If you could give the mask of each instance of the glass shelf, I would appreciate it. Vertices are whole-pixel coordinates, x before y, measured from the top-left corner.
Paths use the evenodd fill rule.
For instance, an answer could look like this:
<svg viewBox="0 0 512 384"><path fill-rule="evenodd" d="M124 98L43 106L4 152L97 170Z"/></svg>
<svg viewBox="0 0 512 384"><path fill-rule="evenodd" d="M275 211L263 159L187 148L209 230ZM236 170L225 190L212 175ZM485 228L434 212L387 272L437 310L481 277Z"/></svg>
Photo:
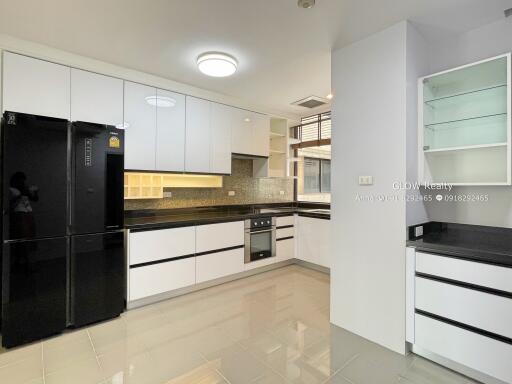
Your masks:
<svg viewBox="0 0 512 384"><path fill-rule="evenodd" d="M425 127L424 134L424 151L431 150L454 147L462 147L480 145L486 145L507 142L507 114L495 115L444 123Z"/></svg>
<svg viewBox="0 0 512 384"><path fill-rule="evenodd" d="M507 57L502 57L497 59L491 60L478 64L465 67L460 69L439 74L428 78L424 80L423 97L424 100L432 100L447 97L454 95L463 94L507 84Z"/></svg>
<svg viewBox="0 0 512 384"><path fill-rule="evenodd" d="M500 86L463 94L457 96L447 97L425 102L424 115L424 121L426 126L449 123L459 121L496 115L507 113L507 86Z"/></svg>
<svg viewBox="0 0 512 384"><path fill-rule="evenodd" d="M424 153L429 154L434 154L444 152L448 152L465 150L480 149L487 148L502 147L506 147L508 143L505 142L501 143L482 144L476 145L471 145L455 147L450 147L424 150Z"/></svg>
<svg viewBox="0 0 512 384"><path fill-rule="evenodd" d="M475 93L483 92L489 90L491 90L497 88L505 87L508 85L504 84L499 84L497 85L483 88L474 90L471 90L466 92L453 94L435 98L425 100L424 103L426 104L430 104L437 101L447 99L460 97L465 95L469 95Z"/></svg>

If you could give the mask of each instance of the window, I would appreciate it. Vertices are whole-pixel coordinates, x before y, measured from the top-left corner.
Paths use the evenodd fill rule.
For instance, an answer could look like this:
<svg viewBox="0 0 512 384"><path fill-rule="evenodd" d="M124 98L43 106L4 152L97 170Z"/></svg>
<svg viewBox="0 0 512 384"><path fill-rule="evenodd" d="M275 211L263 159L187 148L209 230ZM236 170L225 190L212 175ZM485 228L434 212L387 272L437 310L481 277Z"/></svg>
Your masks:
<svg viewBox="0 0 512 384"><path fill-rule="evenodd" d="M331 180L331 117L330 112L303 118L300 125L293 128L294 137L298 139L292 147L295 159L294 174L296 177L296 197L298 201L319 202L330 202Z"/></svg>

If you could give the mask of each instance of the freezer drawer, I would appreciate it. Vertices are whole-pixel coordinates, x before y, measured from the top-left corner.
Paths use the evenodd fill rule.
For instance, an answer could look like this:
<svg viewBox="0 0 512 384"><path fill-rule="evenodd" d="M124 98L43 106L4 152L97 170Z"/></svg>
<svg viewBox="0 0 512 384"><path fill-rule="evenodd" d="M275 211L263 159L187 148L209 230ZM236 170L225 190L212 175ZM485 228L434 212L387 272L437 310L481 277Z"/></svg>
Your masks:
<svg viewBox="0 0 512 384"><path fill-rule="evenodd" d="M62 331L66 326L66 295L67 255L68 241L66 237L51 239L7 243L3 244L2 293L2 345L8 348L44 338Z"/></svg>
<svg viewBox="0 0 512 384"><path fill-rule="evenodd" d="M102 234L75 236L71 237L71 273L70 286L71 290L70 303L70 312L72 325L80 326L115 317L122 313L125 307L125 279L124 232L119 232Z"/></svg>

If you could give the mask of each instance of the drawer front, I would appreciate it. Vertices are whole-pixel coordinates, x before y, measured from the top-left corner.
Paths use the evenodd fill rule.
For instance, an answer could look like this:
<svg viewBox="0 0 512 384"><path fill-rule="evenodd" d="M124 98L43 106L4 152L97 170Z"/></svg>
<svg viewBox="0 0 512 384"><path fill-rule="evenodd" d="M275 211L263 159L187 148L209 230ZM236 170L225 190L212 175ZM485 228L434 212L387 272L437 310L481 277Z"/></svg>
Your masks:
<svg viewBox="0 0 512 384"><path fill-rule="evenodd" d="M445 256L441 256L419 252L416 252L416 271L427 274L441 277L491 288L508 292L512 292L512 268L501 267L482 263L458 259Z"/></svg>
<svg viewBox="0 0 512 384"><path fill-rule="evenodd" d="M195 284L195 270L196 264L195 257L183 259L142 267L130 269L130 288L129 297L130 301L136 300L173 290L189 286Z"/></svg>
<svg viewBox="0 0 512 384"><path fill-rule="evenodd" d="M465 288L428 279L416 277L416 308L440 316L468 325L512 339L512 299L487 293Z"/></svg>
<svg viewBox="0 0 512 384"><path fill-rule="evenodd" d="M244 264L244 270L251 270L256 268L265 266L273 264L277 262L277 257L272 257L268 258L256 261L250 263Z"/></svg>
<svg viewBox="0 0 512 384"><path fill-rule="evenodd" d="M276 238L278 239L288 237L293 237L295 232L294 228L292 227L288 227L290 228L285 228L277 229L276 232Z"/></svg>
<svg viewBox="0 0 512 384"><path fill-rule="evenodd" d="M512 359L512 345L477 334L455 326L420 315L416 314L415 319L415 344L427 350L471 368L482 372L506 382L512 383L512 370L510 367Z"/></svg>
<svg viewBox="0 0 512 384"><path fill-rule="evenodd" d="M286 216L276 217L276 226L278 227L283 226L294 225L295 219L296 218L292 215L290 216Z"/></svg>
<svg viewBox="0 0 512 384"><path fill-rule="evenodd" d="M199 283L230 275L245 271L244 270L244 248L199 256L196 259L196 282Z"/></svg>
<svg viewBox="0 0 512 384"><path fill-rule="evenodd" d="M244 244L244 221L236 221L238 222L233 222L196 226L196 252L199 253L219 249L227 248L235 246L239 246Z"/></svg>
<svg viewBox="0 0 512 384"><path fill-rule="evenodd" d="M288 240L277 241L276 246L276 262L293 259L294 257L295 244L294 239L286 239Z"/></svg>
<svg viewBox="0 0 512 384"><path fill-rule="evenodd" d="M187 255L191 255L195 253L195 227L178 228L140 232L130 233L129 242L129 261L130 265L134 265L149 262L167 259Z"/></svg>

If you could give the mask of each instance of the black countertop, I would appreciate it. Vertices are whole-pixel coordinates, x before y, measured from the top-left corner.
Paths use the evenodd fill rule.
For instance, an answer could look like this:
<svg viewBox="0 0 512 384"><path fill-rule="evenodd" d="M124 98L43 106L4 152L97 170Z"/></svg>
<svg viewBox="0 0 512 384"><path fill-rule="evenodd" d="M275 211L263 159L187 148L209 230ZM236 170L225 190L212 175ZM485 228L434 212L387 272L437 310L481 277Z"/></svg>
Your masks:
<svg viewBox="0 0 512 384"><path fill-rule="evenodd" d="M472 260L510 267L512 267L512 229L506 228L446 223L433 222L424 224L424 236L415 239L413 236L414 227L409 228L410 233L409 237L411 240L407 241L407 245L414 247L420 251L435 253Z"/></svg>
<svg viewBox="0 0 512 384"><path fill-rule="evenodd" d="M179 209L125 212L125 228L135 231L140 230L160 229L178 227L217 223L244 220L260 216L264 214L275 216L285 216L297 213L298 215L322 219L330 219L330 210L325 208L329 206L308 207L304 207L299 204L273 204L269 205L250 205L230 206L184 209Z"/></svg>

